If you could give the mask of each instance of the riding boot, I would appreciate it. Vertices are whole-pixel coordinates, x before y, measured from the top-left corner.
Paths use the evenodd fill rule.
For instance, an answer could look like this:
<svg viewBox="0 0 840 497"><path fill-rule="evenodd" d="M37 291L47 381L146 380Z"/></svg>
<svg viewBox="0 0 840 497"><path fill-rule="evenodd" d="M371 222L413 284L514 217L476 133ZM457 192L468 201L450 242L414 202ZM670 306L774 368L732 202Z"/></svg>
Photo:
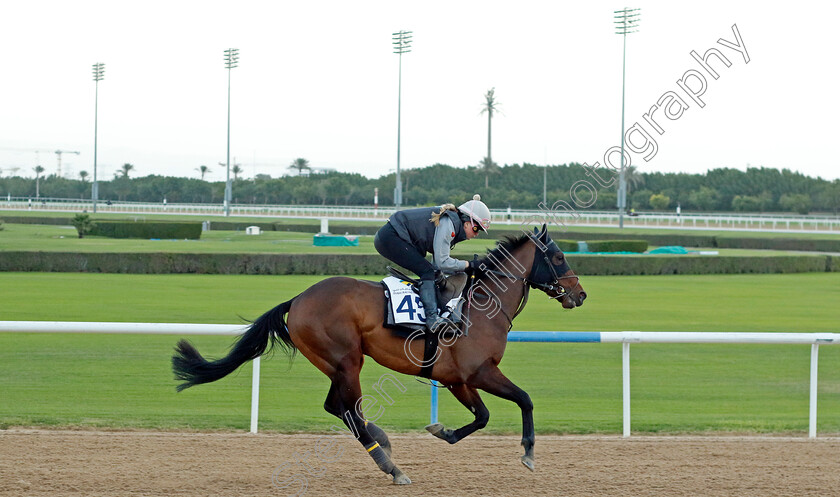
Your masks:
<svg viewBox="0 0 840 497"><path fill-rule="evenodd" d="M435 280L422 279L420 285L420 298L424 308L426 319L426 329L431 332L436 332L438 327L446 321L439 316L437 301Z"/></svg>

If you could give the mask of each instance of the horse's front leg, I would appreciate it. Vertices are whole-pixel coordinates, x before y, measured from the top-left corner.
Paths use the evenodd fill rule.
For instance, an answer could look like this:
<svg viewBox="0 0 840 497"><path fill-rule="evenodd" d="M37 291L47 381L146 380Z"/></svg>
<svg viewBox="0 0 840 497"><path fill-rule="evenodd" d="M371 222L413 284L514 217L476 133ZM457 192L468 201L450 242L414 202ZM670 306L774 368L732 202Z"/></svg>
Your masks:
<svg viewBox="0 0 840 497"><path fill-rule="evenodd" d="M474 421L460 428L453 430L445 428L443 424L439 423L429 424L426 428L431 434L448 442L453 444L474 432L485 427L489 419L489 412L481 399L477 390L473 387L461 384L447 386L451 393L468 409L473 413L475 417Z"/></svg>
<svg viewBox="0 0 840 497"><path fill-rule="evenodd" d="M529 395L503 375L497 366L491 366L475 375L473 385L489 393L514 402L520 407L522 413L523 427L523 433L521 443L525 450L525 454L520 460L529 470L534 471L534 452L535 436L533 418L533 405Z"/></svg>

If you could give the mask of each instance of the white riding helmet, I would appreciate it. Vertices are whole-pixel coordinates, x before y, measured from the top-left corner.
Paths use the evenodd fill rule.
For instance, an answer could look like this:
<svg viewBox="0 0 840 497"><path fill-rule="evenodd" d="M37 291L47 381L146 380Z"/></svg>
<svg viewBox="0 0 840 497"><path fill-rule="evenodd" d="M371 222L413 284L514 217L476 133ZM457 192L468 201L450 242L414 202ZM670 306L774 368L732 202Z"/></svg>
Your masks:
<svg viewBox="0 0 840 497"><path fill-rule="evenodd" d="M491 215L489 209L480 199L480 195L474 195L472 200L467 201L458 207L459 211L469 216L474 223L480 227L483 231L487 232L491 221Z"/></svg>

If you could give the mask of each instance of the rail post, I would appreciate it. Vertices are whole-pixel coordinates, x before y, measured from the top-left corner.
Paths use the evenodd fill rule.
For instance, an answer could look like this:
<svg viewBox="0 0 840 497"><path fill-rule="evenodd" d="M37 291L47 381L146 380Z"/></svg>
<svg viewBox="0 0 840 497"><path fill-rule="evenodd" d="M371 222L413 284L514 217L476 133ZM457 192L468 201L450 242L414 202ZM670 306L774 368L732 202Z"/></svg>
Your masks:
<svg viewBox="0 0 840 497"><path fill-rule="evenodd" d="M818 358L819 344L813 343L811 347L810 376L809 414L809 438L816 438L817 422L817 398Z"/></svg>
<svg viewBox="0 0 840 497"><path fill-rule="evenodd" d="M252 362L252 386L251 409L250 431L252 434L256 434L258 430L259 399L260 379L260 369L261 357L257 357Z"/></svg>
<svg viewBox="0 0 840 497"><path fill-rule="evenodd" d="M625 340L622 344L622 382L623 428L623 437L630 437L631 431L630 395L630 343Z"/></svg>

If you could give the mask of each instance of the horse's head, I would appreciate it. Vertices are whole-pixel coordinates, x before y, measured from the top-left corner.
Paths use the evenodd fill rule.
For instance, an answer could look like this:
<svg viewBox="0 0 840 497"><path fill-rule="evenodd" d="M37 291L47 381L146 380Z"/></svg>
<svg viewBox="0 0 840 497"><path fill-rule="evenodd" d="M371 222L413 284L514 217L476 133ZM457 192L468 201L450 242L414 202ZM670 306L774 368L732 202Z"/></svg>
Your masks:
<svg viewBox="0 0 840 497"><path fill-rule="evenodd" d="M545 224L539 232L535 227L532 240L536 246L536 250L528 282L535 288L542 290L550 297L558 300L565 308L569 309L583 305L587 295L580 283L579 278L573 271L566 260L565 255L550 237Z"/></svg>

